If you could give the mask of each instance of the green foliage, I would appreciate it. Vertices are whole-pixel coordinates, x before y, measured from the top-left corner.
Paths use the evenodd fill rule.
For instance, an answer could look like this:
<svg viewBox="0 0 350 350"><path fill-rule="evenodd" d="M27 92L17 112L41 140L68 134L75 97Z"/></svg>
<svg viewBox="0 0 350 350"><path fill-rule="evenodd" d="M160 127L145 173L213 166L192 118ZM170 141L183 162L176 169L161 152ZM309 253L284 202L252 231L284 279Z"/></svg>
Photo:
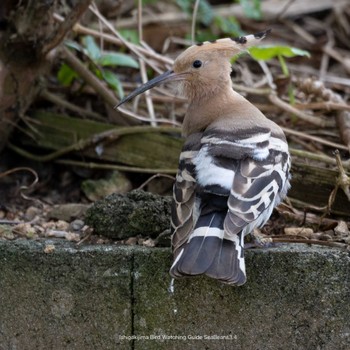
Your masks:
<svg viewBox="0 0 350 350"><path fill-rule="evenodd" d="M293 47L276 45L264 45L266 46L252 47L249 50L252 57L257 60L265 60L263 61L269 60L273 58L278 58L283 72L286 77L289 77L289 71L284 59L284 57L288 57L303 56L310 57L310 53L307 51Z"/></svg>
<svg viewBox="0 0 350 350"><path fill-rule="evenodd" d="M202 0L199 2L197 18L200 22L206 26L208 26L212 23L214 16L214 14L212 8L210 4L207 0ZM195 2L195 0L176 0L176 2L183 12L187 13L188 15L192 16Z"/></svg>
<svg viewBox="0 0 350 350"><path fill-rule="evenodd" d="M297 48L287 46L271 45L264 45L266 46L252 47L249 49L251 56L257 60L268 60L279 56L288 57L303 56L310 57L310 53L307 51Z"/></svg>
<svg viewBox="0 0 350 350"><path fill-rule="evenodd" d="M91 36L84 36L82 40L84 46L86 50L85 51L87 55L92 61L96 61L101 55L101 51L99 47L96 43L94 38Z"/></svg>
<svg viewBox="0 0 350 350"><path fill-rule="evenodd" d="M71 68L66 64L64 62L59 69L57 77L59 82L64 86L70 86L72 83L74 79L78 78L78 74Z"/></svg>
<svg viewBox="0 0 350 350"><path fill-rule="evenodd" d="M112 89L116 91L119 97L122 98L124 97L124 93L121 82L113 72L109 70L103 70L102 72L102 76L104 79Z"/></svg>
<svg viewBox="0 0 350 350"><path fill-rule="evenodd" d="M262 18L261 7L261 0L239 0L240 3L244 12L245 16L252 19L258 20Z"/></svg>
<svg viewBox="0 0 350 350"><path fill-rule="evenodd" d="M284 57L291 58L289 57L303 56L310 57L310 53L308 51L297 48L287 46L271 45L265 45L267 46L251 47L249 51L252 57L257 60L262 60L266 61L277 57L281 66L282 72L287 79L290 75L290 74L286 63ZM288 92L290 103L293 104L295 103L294 87L290 82L288 85Z"/></svg>
<svg viewBox="0 0 350 350"><path fill-rule="evenodd" d="M82 45L72 41L66 41L65 44L69 47L82 53L90 59L89 69L100 79L104 80L112 89L116 91L119 97L123 98L124 94L121 82L115 73L110 70L106 70L104 67L116 67L121 66L133 68L138 68L139 66L137 61L129 55L123 53L107 52L102 52L95 40L92 36L85 36L82 40ZM64 63L58 73L58 79L60 83L68 87L78 75L74 70Z"/></svg>
<svg viewBox="0 0 350 350"><path fill-rule="evenodd" d="M216 39L218 31L222 35L226 35L231 37L240 36L244 34L241 29L238 20L233 16L223 17L215 14L211 5L207 0L201 0L199 3L197 19L203 26L208 27L207 29L200 29L196 34L196 38L198 42ZM193 13L193 8L196 0L175 0L181 9L191 17Z"/></svg>
<svg viewBox="0 0 350 350"><path fill-rule="evenodd" d="M240 25L236 18L233 16L225 17L219 16L215 16L214 21L214 22L223 34L227 35L231 37L235 37L243 35L243 33L240 27Z"/></svg>
<svg viewBox="0 0 350 350"><path fill-rule="evenodd" d="M83 49L81 45L74 41L67 39L64 42L64 44L68 47L72 49L75 49L76 51L83 52Z"/></svg>
<svg viewBox="0 0 350 350"><path fill-rule="evenodd" d="M119 34L121 34L124 39L129 42L134 44L138 44L139 42L139 38L138 31L133 29L121 29L123 28L119 29Z"/></svg>
<svg viewBox="0 0 350 350"><path fill-rule="evenodd" d="M101 65L102 66L122 66L134 68L139 68L139 65L137 61L127 54L110 52L110 53L103 54L98 58L97 63Z"/></svg>

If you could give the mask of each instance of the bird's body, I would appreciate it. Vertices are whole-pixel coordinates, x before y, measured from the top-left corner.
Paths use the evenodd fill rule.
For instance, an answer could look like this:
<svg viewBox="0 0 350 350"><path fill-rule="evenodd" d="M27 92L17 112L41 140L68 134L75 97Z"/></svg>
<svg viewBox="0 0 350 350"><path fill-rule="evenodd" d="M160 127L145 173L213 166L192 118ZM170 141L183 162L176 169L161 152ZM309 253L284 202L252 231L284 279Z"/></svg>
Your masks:
<svg viewBox="0 0 350 350"><path fill-rule="evenodd" d="M285 196L289 186L288 177L290 162L286 140L280 128L261 114L256 112L256 117L252 125L250 118L232 118L211 123L203 130L189 134L180 156L179 169L174 187L174 197L172 211L172 241L175 259L170 273L175 277L204 274L230 284L239 285L245 283L244 244L244 236L256 228L262 227L270 217L273 209ZM253 113L255 107L251 106Z"/></svg>
<svg viewBox="0 0 350 350"><path fill-rule="evenodd" d="M231 285L243 285L246 280L244 256L244 237L255 229L263 226L269 218L273 209L285 196L289 188L289 179L290 159L287 142L283 132L279 126L265 117L257 108L233 90L230 75L231 67L229 59L236 53L265 36L265 32L236 39L221 39L215 42L190 47L175 60L174 70L164 74L167 80L171 77L175 80L181 80L183 91L189 99L189 106L183 122L183 133L186 138L179 160L179 168L174 186L172 210L172 241L174 261L169 273L174 277L181 277L203 274ZM144 91L142 87L135 92Z"/></svg>

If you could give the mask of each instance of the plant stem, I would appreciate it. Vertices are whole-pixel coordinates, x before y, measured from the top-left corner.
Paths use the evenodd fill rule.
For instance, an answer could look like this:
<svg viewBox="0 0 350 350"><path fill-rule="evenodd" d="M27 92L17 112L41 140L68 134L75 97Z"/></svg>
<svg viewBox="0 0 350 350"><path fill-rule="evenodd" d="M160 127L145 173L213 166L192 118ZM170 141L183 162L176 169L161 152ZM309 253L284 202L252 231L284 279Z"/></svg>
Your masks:
<svg viewBox="0 0 350 350"><path fill-rule="evenodd" d="M278 55L278 59L282 69L282 71L285 77L289 77L290 76L288 68L284 59L282 55Z"/></svg>

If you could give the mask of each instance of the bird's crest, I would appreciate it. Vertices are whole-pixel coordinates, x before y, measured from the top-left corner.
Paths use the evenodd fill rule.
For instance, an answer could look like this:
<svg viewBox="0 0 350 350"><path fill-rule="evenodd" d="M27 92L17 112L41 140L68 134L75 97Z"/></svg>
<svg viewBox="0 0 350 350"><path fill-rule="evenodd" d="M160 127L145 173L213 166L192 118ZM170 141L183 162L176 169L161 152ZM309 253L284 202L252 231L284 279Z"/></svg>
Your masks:
<svg viewBox="0 0 350 350"><path fill-rule="evenodd" d="M254 34L247 35L234 38L224 38L211 41L207 41L196 44L190 47L186 50L180 55L178 57L176 61L183 59L183 57L198 54L202 52L215 51L220 53L228 57L232 57L240 52L244 51L249 47L256 45L263 39L264 39L271 30L270 29L265 31Z"/></svg>
<svg viewBox="0 0 350 350"><path fill-rule="evenodd" d="M158 76L139 87L130 94L121 100L117 107L130 100L134 97L158 85L163 82L170 81L181 81L187 83L187 96L190 97L196 95L205 95L213 93L212 89L208 89L208 85L215 89L220 85L214 83L221 80L229 81L229 77L231 69L229 59L251 46L258 44L271 30L266 31L254 34L233 38L225 38L212 41L207 41L192 46L186 49L183 53L178 56L174 62L173 69L166 72ZM204 74L195 70L208 63ZM201 77L204 78L201 84L198 83ZM195 89L190 85L195 83ZM184 86L179 88L185 90ZM223 63L222 58L227 62ZM226 79L221 79L222 76ZM220 69L218 71L218 64ZM221 67L219 64L221 61ZM231 85L228 87L231 89Z"/></svg>

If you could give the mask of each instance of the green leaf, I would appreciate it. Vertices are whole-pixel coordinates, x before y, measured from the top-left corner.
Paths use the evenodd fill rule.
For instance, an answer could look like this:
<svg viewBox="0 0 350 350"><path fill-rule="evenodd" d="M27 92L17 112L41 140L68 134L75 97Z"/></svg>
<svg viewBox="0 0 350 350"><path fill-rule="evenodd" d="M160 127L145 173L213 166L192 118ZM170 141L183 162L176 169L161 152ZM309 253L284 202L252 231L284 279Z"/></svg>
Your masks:
<svg viewBox="0 0 350 350"><path fill-rule="evenodd" d="M202 24L209 26L213 20L214 16L213 10L211 6L207 0L201 0L199 4L198 13L199 18Z"/></svg>
<svg viewBox="0 0 350 350"><path fill-rule="evenodd" d="M129 55L121 53L116 53L110 52L112 53L107 53L100 56L97 63L103 66L122 66L134 68L139 68L139 65L137 61Z"/></svg>
<svg viewBox="0 0 350 350"><path fill-rule="evenodd" d="M121 34L123 38L127 41L132 43L137 44L139 43L139 38L138 31L133 29L119 29L119 34Z"/></svg>
<svg viewBox="0 0 350 350"><path fill-rule="evenodd" d="M213 31L210 29L199 29L196 33L196 41L198 42L202 42L206 41L215 40L217 39L217 35L213 34ZM191 41L191 36L192 35L189 34L185 35L185 39Z"/></svg>
<svg viewBox="0 0 350 350"><path fill-rule="evenodd" d="M80 52L83 52L83 47L81 45L74 41L70 40L69 41L68 39L64 41L64 44L68 47L76 50Z"/></svg>
<svg viewBox="0 0 350 350"><path fill-rule="evenodd" d="M193 8L193 2L186 0L176 0L177 5L182 9L182 11L190 15Z"/></svg>
<svg viewBox="0 0 350 350"><path fill-rule="evenodd" d="M97 67L92 67L91 69L94 74L95 74L97 78L102 79L103 79L103 71Z"/></svg>
<svg viewBox="0 0 350 350"><path fill-rule="evenodd" d="M201 0L199 3L197 18L200 22L206 26L210 25L214 17L214 13L212 8L208 0ZM181 8L183 12L187 13L190 17L192 17L195 0L176 0L177 5Z"/></svg>
<svg viewBox="0 0 350 350"><path fill-rule="evenodd" d="M267 46L252 47L248 49L252 57L257 60L263 60L265 61L279 56L288 57L303 56L310 57L310 53L307 51L292 47L286 46L271 46L267 45Z"/></svg>
<svg viewBox="0 0 350 350"><path fill-rule="evenodd" d="M309 58L311 56L309 52L308 51L297 48L292 47L290 48L294 55L295 56L305 56ZM289 57L293 57L291 56L286 56Z"/></svg>
<svg viewBox="0 0 350 350"><path fill-rule="evenodd" d="M101 72L104 79L112 89L116 91L118 95L121 99L124 97L124 93L121 82L120 81L116 75L112 72L108 70L105 70Z"/></svg>
<svg viewBox="0 0 350 350"><path fill-rule="evenodd" d="M64 64L66 63L62 64L58 72L57 77L59 82L64 86L70 86L72 83L74 79L78 77L78 74L70 67L66 64Z"/></svg>
<svg viewBox="0 0 350 350"><path fill-rule="evenodd" d="M239 0L240 3L242 7L245 16L249 18L258 20L262 18L261 7L261 0Z"/></svg>
<svg viewBox="0 0 350 350"><path fill-rule="evenodd" d="M83 43L86 49L87 53L91 60L95 61L101 56L101 52L93 37L91 36L85 36L83 39Z"/></svg>
<svg viewBox="0 0 350 350"><path fill-rule="evenodd" d="M240 27L240 25L236 18L232 16L227 17L227 18L220 16L215 16L214 21L214 22L219 28L221 32L228 35L232 37L235 37L243 35L243 33Z"/></svg>
<svg viewBox="0 0 350 350"><path fill-rule="evenodd" d="M283 56L282 55L278 55L278 59L281 66L282 71L285 76L285 77L289 77L289 70L285 60Z"/></svg>

